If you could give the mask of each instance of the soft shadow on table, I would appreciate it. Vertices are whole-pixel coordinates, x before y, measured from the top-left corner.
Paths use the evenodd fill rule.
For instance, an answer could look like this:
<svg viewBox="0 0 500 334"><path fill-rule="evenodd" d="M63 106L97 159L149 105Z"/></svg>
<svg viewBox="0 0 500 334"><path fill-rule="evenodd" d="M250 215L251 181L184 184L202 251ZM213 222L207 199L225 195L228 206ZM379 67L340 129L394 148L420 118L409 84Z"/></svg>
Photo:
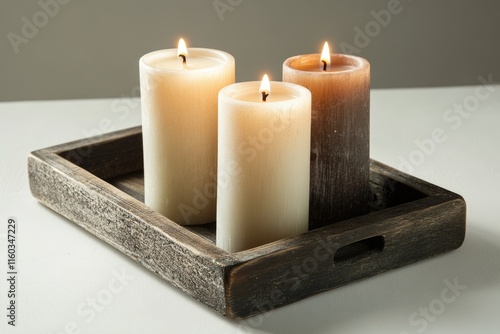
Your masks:
<svg viewBox="0 0 500 334"><path fill-rule="evenodd" d="M418 263L381 274L349 285L314 296L288 306L239 322L237 333L304 333L308 334L334 332L343 333L356 332L356 328L373 328L382 331L384 327L391 333L399 333L416 332L417 327L409 322L409 317L421 307L429 306L430 301L441 298L441 292L447 286L445 281L452 283L456 281L462 286L468 286L463 292L462 301L466 294L472 295L491 286L500 284L500 246L492 243L491 239L500 240L500 235L494 237L490 233L469 227L464 244L458 249ZM446 306L456 319L464 319L472 315L464 311L465 307L456 307L453 303ZM385 319L385 323L381 323L379 319ZM460 303L460 295L456 300ZM388 318L391 323L387 323Z"/></svg>
<svg viewBox="0 0 500 334"><path fill-rule="evenodd" d="M207 306L193 298L183 299L197 312L207 312L203 319L215 322L222 321L231 328L222 333L227 334L262 333L304 334L327 333L356 333L362 328L374 328L373 332L396 333L416 333L416 328L409 325L408 317L420 307L428 306L430 301L440 297L440 293L446 285L445 280L453 283L456 278L460 284L467 286L462 295L473 294L496 285L500 287L500 246L491 240L500 240L500 236L474 227L477 223L468 221L467 233L464 243L459 249L391 271L313 296L284 307L240 321L232 320L222 316ZM183 292L167 283L162 278L144 268L144 274L152 279L168 286L171 293L181 296L186 296ZM463 307L457 308L455 304L449 304L448 308L455 313L454 318L471 317L471 308ZM136 262L101 240L103 245L108 251L117 253L133 266L140 266ZM68 224L76 229L82 229L65 218ZM41 205L45 210L51 210ZM382 318L386 323L380 323ZM458 299L457 304L462 301Z"/></svg>

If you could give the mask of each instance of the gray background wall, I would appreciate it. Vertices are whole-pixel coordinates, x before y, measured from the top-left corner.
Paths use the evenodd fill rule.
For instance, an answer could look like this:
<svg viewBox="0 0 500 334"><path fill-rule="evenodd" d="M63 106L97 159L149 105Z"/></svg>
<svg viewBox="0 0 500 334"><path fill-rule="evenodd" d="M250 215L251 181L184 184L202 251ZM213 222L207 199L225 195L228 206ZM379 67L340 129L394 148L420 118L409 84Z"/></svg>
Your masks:
<svg viewBox="0 0 500 334"><path fill-rule="evenodd" d="M186 37L189 46L216 48L227 51L236 58L237 81L258 80L264 71L270 73L271 79L280 80L282 60L297 54L319 52L324 40L330 40L338 52L359 54L370 61L372 68L372 87L378 88L477 84L477 76L492 73L495 83L500 77L500 17L500 2L495 0L469 1L457 0L401 0L391 16L390 22L378 23L373 14L395 5L398 0L335 0L183 0L162 1L158 0L54 0L24 1L2 0L0 7L0 100L64 99L110 97L137 95L138 75L138 58L151 50L175 47L180 36ZM358 32L367 30L369 35L363 39ZM347 50L348 45L357 48Z"/></svg>

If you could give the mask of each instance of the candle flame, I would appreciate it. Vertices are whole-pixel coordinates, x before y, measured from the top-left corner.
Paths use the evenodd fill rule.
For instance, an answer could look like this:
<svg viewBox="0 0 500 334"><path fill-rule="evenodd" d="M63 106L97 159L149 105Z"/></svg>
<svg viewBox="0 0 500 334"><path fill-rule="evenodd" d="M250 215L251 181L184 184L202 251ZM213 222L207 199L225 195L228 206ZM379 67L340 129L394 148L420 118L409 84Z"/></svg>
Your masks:
<svg viewBox="0 0 500 334"><path fill-rule="evenodd" d="M187 62L186 61L186 58L188 55L187 47L183 38L180 38L178 45L178 49L177 56L183 58L183 63Z"/></svg>
<svg viewBox="0 0 500 334"><path fill-rule="evenodd" d="M327 66L329 66L331 61L330 58L330 51L329 47L328 42L325 42L324 45L320 60L323 67L323 70L326 71Z"/></svg>
<svg viewBox="0 0 500 334"><path fill-rule="evenodd" d="M265 102L267 98L271 91L269 79L267 75L268 74L264 74L259 90L259 91L262 95L262 101L264 101Z"/></svg>

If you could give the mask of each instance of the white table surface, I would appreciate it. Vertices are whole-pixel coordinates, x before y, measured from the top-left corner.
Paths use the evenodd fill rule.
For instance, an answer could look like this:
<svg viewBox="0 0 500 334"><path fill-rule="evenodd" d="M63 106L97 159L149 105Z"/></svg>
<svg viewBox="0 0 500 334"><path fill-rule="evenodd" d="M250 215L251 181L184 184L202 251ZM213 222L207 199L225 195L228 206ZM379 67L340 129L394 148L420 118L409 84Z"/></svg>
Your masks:
<svg viewBox="0 0 500 334"><path fill-rule="evenodd" d="M447 88L372 90L371 109L371 157L394 167L400 166L400 159L414 157L411 174L460 194L467 200L467 234L463 246L457 250L302 300L293 304L241 322L228 320L164 281L116 250L36 201L29 192L26 161L30 151L101 133L140 125L140 102L136 99L117 99L11 102L0 103L1 162L0 167L0 259L1 277L6 277L7 250L6 239L8 217L14 217L18 225L18 271L17 328L6 325L7 286L5 278L0 279L0 332L7 333L334 333L500 333L500 84L487 89L479 86ZM416 142L429 138L436 128L442 129L447 140L435 144L433 152L419 153ZM449 111L455 104L465 105L463 116ZM450 290L448 283L461 285L456 291ZM474 97L477 89L481 99ZM122 275L122 282L115 278Z"/></svg>

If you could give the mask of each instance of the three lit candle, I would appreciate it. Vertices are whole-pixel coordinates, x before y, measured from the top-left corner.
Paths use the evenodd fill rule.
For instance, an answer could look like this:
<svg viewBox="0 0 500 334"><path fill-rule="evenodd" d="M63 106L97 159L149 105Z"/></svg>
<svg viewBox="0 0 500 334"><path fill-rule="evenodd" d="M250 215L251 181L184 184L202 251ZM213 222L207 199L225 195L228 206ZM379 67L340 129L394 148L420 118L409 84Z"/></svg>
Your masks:
<svg viewBox="0 0 500 334"><path fill-rule="evenodd" d="M306 88L292 83L270 82L265 75L262 82L246 82L233 84L222 89L219 94L219 106L218 169L219 179L217 191L217 219L216 242L218 246L230 252L235 252L287 237L298 235L308 230L309 197L309 170L311 115L311 94Z"/></svg>
<svg viewBox="0 0 500 334"><path fill-rule="evenodd" d="M370 65L364 58L341 54L331 54L327 43L325 43L322 54L311 54L292 57L286 60L283 65L283 81L296 83L309 89L312 94L311 171L309 228L313 229L366 213L369 208L369 166L370 162L369 153Z"/></svg>
<svg viewBox="0 0 500 334"><path fill-rule="evenodd" d="M155 51L142 57L140 63L144 153L145 204L181 225L210 223L217 219L216 244L227 252L236 252L303 233L310 229L366 212L369 191L368 178L369 156L369 63L361 58L327 53L323 57L312 55L293 57L284 62L283 82L269 82L266 75L262 82L247 82L234 84L234 59L225 52L207 49L183 49Z"/></svg>
<svg viewBox="0 0 500 334"><path fill-rule="evenodd" d="M229 53L211 49L193 48L187 49L181 38L178 49L158 50L145 55L139 60L141 89L142 126L144 157L144 180L145 204L177 223L183 225L203 224L215 221L216 215L217 131L217 95L219 90L235 81L235 60Z"/></svg>

